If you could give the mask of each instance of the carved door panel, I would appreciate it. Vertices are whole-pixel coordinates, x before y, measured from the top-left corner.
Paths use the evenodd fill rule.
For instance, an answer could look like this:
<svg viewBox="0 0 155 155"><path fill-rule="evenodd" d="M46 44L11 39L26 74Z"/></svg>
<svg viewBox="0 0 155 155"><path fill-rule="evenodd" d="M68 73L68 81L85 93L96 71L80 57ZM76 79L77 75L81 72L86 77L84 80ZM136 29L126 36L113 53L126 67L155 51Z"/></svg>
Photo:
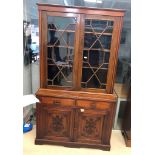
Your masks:
<svg viewBox="0 0 155 155"><path fill-rule="evenodd" d="M107 120L107 113L106 111L96 110L80 109L77 113L76 121L77 123L76 128L77 126L76 141L77 141L81 143L95 143L99 144L103 143L103 140L105 131L105 127Z"/></svg>
<svg viewBox="0 0 155 155"><path fill-rule="evenodd" d="M72 133L73 125L72 127L73 112L71 107L53 107L49 105L45 105L43 109L45 111L44 124L44 134L45 134L44 138L57 141L69 141L72 139L73 131Z"/></svg>

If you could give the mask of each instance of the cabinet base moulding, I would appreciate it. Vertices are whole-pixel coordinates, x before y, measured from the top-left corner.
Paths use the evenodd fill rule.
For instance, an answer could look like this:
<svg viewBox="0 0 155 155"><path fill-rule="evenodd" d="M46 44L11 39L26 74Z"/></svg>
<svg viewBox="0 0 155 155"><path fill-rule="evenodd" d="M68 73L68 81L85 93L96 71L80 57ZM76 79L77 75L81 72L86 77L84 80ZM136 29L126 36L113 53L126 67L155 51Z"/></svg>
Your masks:
<svg viewBox="0 0 155 155"><path fill-rule="evenodd" d="M107 145L103 144L105 145L97 144L86 144L74 142L60 142L44 139L35 139L35 144L38 145L49 144L56 145L60 145L65 147L80 148L90 148L99 149L107 151L110 151L111 146L109 145Z"/></svg>

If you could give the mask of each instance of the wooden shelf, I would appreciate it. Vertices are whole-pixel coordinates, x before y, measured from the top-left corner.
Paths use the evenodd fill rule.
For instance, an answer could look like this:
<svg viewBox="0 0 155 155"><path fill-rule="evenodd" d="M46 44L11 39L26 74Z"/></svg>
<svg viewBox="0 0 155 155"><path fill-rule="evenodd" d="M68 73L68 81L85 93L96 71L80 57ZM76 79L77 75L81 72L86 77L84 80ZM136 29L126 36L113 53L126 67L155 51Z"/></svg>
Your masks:
<svg viewBox="0 0 155 155"><path fill-rule="evenodd" d="M47 79L47 81L52 82L55 80ZM67 81L68 83L72 83L72 81ZM55 85L50 85L53 86ZM66 86L61 86L64 87ZM60 86L59 84L58 86Z"/></svg>
<svg viewBox="0 0 155 155"><path fill-rule="evenodd" d="M67 46L57 45L47 45L47 47L54 47L67 48L73 49L75 48L71 46Z"/></svg>
<svg viewBox="0 0 155 155"><path fill-rule="evenodd" d="M106 31L113 31L113 26L108 26L108 28L106 29L105 32L103 32L103 28L101 28L100 29L99 28L97 29L97 28L94 29L94 28L92 29L92 27L87 25L85 25L85 32L88 32L87 30L91 30L94 31L92 33L94 33L94 34L106 34L106 33L110 35L112 35L112 32L106 32ZM96 31L102 31L102 32L96 32ZM103 33L102 32L103 32Z"/></svg>
<svg viewBox="0 0 155 155"><path fill-rule="evenodd" d="M92 50L96 51L94 50L98 51L101 50L99 51L110 52L110 49L106 49L98 48L85 48L82 50L89 50L87 51Z"/></svg>
<svg viewBox="0 0 155 155"><path fill-rule="evenodd" d="M64 30L60 29L58 30L52 29L48 29L49 31L62 32L69 32L74 33L76 31L72 30Z"/></svg>
<svg viewBox="0 0 155 155"><path fill-rule="evenodd" d="M90 34L99 35L97 34L102 35L100 34L105 35L112 36L112 33L104 32L106 33L95 32L91 32L85 31L86 34Z"/></svg>
<svg viewBox="0 0 155 155"><path fill-rule="evenodd" d="M89 64L88 63L90 62L83 61L83 63ZM108 65L110 63L103 63L103 65ZM99 68L99 67L100 66L96 67ZM100 63L99 65L101 65Z"/></svg>
<svg viewBox="0 0 155 155"><path fill-rule="evenodd" d="M94 69L98 69L100 67L81 67L83 68ZM108 68L100 68L99 71L100 69L104 70L108 70Z"/></svg>
<svg viewBox="0 0 155 155"><path fill-rule="evenodd" d="M59 66L62 67L60 66L65 67L73 67L73 65L65 64L47 64L50 66Z"/></svg>
<svg viewBox="0 0 155 155"><path fill-rule="evenodd" d="M51 61L57 62L55 60L51 58L46 58L49 60L53 60ZM68 60L66 61L73 62L73 60L72 60ZM104 63L107 64L109 63Z"/></svg>
<svg viewBox="0 0 155 155"><path fill-rule="evenodd" d="M87 51L92 50L96 51L94 50L98 51L101 50L99 51L110 52L110 49L106 49L98 48L83 48L83 50L89 50ZM47 45L47 47L55 47L66 48L73 49L75 48L71 46L67 46L57 45Z"/></svg>

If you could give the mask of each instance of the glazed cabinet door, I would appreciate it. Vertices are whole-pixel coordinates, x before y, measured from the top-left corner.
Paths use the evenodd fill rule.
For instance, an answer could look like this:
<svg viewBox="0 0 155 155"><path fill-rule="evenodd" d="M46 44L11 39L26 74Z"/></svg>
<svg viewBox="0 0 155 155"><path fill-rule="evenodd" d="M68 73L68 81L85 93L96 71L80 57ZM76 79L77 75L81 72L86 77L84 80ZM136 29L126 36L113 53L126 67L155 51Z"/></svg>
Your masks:
<svg viewBox="0 0 155 155"><path fill-rule="evenodd" d="M80 80L80 85L81 89L86 90L94 90L99 89L103 92L112 93L112 90L113 84L115 72L117 60L117 53L118 53L117 49L118 47L120 29L121 25L117 25L120 19L111 16L89 15L83 15L82 21L81 24L82 29L81 31L83 38L82 40L81 38L81 57L82 62L80 62L79 66Z"/></svg>
<svg viewBox="0 0 155 155"><path fill-rule="evenodd" d="M106 127L108 116L108 112L103 110L96 110L86 109L80 108L77 113L76 120L76 127L77 131L75 135L76 135L76 141L80 143L85 143L85 144L89 143L96 144L103 144L104 139L106 132Z"/></svg>
<svg viewBox="0 0 155 155"><path fill-rule="evenodd" d="M71 107L60 107L58 106L54 107L48 104L42 104L38 103L37 106L37 138L41 139L52 140L61 142L65 141L66 142L71 140L73 136L73 130L72 132L73 126L73 112Z"/></svg>
<svg viewBox="0 0 155 155"><path fill-rule="evenodd" d="M76 72L77 63L78 59L77 57L78 47L76 43L78 39L79 32L79 16L78 14L68 13L50 12L46 12L42 11L41 18L42 21L40 26L43 33L41 33L41 52L40 56L41 64L41 87L48 88L69 89L67 90L74 89L76 81L77 81L75 72Z"/></svg>

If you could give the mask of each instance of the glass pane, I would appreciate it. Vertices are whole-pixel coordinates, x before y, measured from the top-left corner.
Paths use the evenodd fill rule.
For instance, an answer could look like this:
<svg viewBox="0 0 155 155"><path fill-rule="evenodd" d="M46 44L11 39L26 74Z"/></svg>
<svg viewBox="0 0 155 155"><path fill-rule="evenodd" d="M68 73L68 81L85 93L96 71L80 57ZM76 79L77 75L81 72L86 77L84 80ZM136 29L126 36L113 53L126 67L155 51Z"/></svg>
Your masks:
<svg viewBox="0 0 155 155"><path fill-rule="evenodd" d="M84 41L83 60L82 76L81 83L81 87L86 88L98 88L105 89L106 87L107 79L107 75L109 63L110 53L111 43L113 27L113 21L102 20L86 19L85 22L85 28Z"/></svg>
<svg viewBox="0 0 155 155"><path fill-rule="evenodd" d="M74 46L74 42L76 18L57 17L53 17L49 16L48 19L48 35L47 54L47 62L48 66L47 67L48 73L48 77L47 81L48 85L64 86L71 87L72 87L72 80L73 74L72 76L73 68Z"/></svg>
<svg viewBox="0 0 155 155"><path fill-rule="evenodd" d="M90 19L86 19L85 22L85 31L102 33L103 32L108 33L112 33L113 29L113 21L101 20Z"/></svg>
<svg viewBox="0 0 155 155"><path fill-rule="evenodd" d="M111 45L111 42L112 36L101 35L101 38L100 36L99 40L102 45L104 49L110 49Z"/></svg>

